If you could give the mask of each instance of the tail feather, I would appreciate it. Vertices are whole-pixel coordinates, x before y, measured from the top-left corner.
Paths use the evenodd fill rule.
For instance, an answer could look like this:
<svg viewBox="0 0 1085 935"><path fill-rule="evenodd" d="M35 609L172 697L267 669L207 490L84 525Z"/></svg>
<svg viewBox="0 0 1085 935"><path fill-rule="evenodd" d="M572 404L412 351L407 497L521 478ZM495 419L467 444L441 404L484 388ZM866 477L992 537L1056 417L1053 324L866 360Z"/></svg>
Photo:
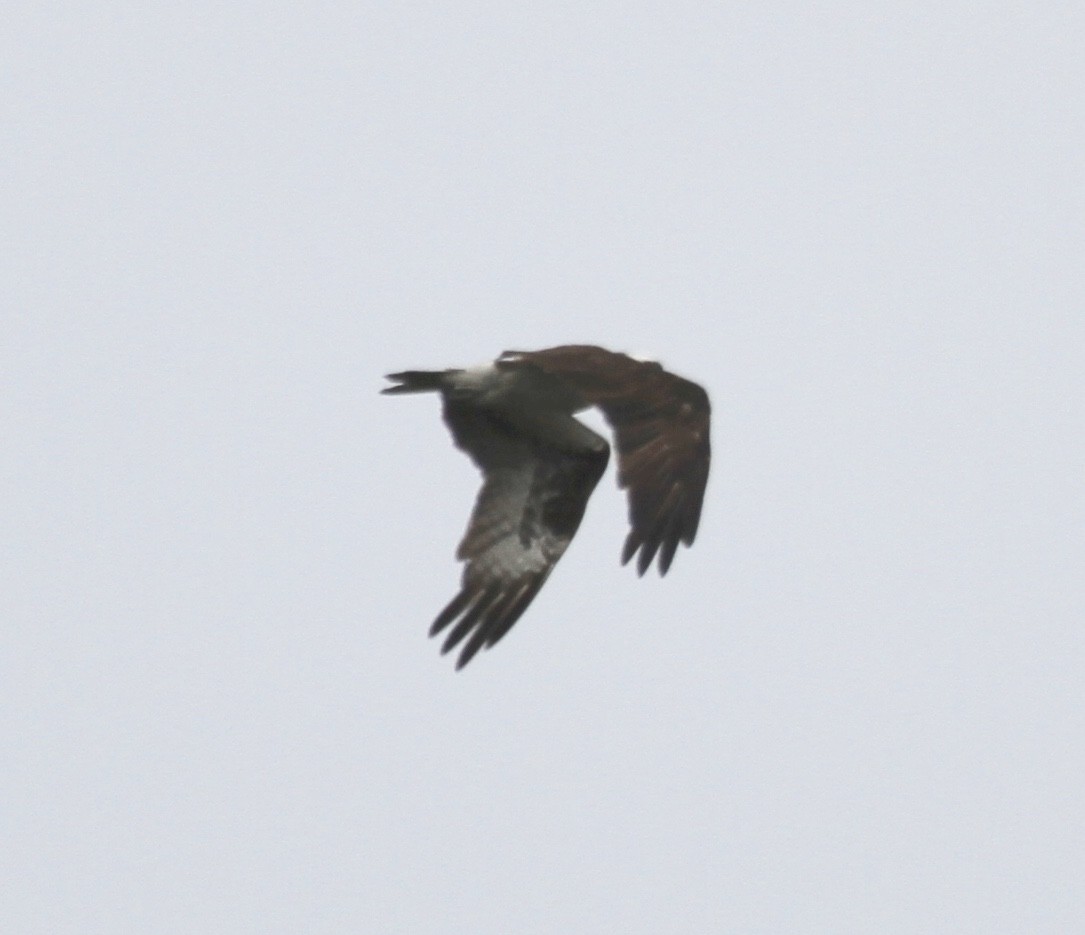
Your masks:
<svg viewBox="0 0 1085 935"><path fill-rule="evenodd" d="M388 380L396 381L396 385L386 387L381 391L385 394L397 394L439 391L444 387L447 375L456 371L405 371L386 375Z"/></svg>

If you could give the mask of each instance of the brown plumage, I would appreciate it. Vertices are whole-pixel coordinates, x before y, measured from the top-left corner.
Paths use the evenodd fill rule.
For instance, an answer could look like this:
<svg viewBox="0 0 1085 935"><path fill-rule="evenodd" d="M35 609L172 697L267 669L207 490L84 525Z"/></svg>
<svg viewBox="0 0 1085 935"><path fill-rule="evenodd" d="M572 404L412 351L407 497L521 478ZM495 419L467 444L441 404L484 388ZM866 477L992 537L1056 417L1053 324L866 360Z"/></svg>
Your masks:
<svg viewBox="0 0 1085 935"><path fill-rule="evenodd" d="M574 412L597 405L614 433L618 454L618 484L628 491L630 530L621 555L623 565L636 555L638 575L645 572L657 555L660 575L668 571L680 542L691 545L696 535L710 463L710 405L705 389L652 363L588 345L568 345L535 352L505 352L493 365L469 370L409 371L388 376L397 383L383 393L440 392L445 416L455 442L479 467L485 478L457 557L466 563L461 590L433 622L431 636L453 625L441 649L444 653L463 642L457 669L504 636L533 600L578 529L588 499L606 467L610 448L603 438L573 417Z"/></svg>

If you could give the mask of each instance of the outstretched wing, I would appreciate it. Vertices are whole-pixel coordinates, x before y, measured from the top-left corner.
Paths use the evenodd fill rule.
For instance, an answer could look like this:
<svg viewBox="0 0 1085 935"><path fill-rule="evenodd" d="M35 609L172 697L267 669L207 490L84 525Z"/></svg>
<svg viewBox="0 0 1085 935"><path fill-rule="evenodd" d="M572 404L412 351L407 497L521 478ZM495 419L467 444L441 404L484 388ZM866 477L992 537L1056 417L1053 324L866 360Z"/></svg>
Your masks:
<svg viewBox="0 0 1085 935"><path fill-rule="evenodd" d="M660 574L668 571L679 543L692 544L697 531L710 465L710 405L707 393L701 386L664 370L658 363L641 361L593 346L572 345L535 352L505 352L506 367L527 364L560 379L580 393L586 405L598 405L616 435L619 486L628 490L630 530L621 554L623 565L637 554L637 570L642 576L658 553Z"/></svg>
<svg viewBox="0 0 1085 935"><path fill-rule="evenodd" d="M710 458L709 422L710 408L706 392L700 386L661 370L656 388L666 392L644 396L634 391L627 398L599 404L615 432L619 458L619 485L628 490L630 531L623 548L621 560L624 565L636 554L638 575L643 575L659 551L658 568L662 576L669 569L679 542L692 545L697 532L709 470Z"/></svg>
<svg viewBox="0 0 1085 935"><path fill-rule="evenodd" d="M456 557L465 562L461 590L437 617L430 629L431 637L451 626L442 648L443 654L465 641L456 666L461 669L481 649L490 647L502 638L530 605L579 527L588 499L606 467L610 450L603 439L591 432L595 444L560 448L524 433L502 415L469 402L445 396L444 415L457 445L469 454L484 474L484 482Z"/></svg>

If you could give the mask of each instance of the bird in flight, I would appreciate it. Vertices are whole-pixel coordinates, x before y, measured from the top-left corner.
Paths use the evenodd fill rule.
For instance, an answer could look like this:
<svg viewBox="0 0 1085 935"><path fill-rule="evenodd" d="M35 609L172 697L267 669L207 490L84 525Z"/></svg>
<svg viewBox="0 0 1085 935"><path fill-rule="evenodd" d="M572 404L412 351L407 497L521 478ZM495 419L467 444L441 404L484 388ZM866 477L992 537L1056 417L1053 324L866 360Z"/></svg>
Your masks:
<svg viewBox="0 0 1085 935"><path fill-rule="evenodd" d="M468 454L483 474L483 483L456 558L465 563L460 590L431 624L431 637L449 628L441 653L462 645L456 668L464 667L480 649L491 647L502 638L530 605L577 531L590 496L607 465L611 449L606 440L572 415L595 405L612 429L618 454L618 484L628 492L630 530L620 557L623 565L635 556L638 575L643 575L658 554L658 572L666 575L680 541L691 546L697 531L710 464L710 403L703 387L663 369L661 365L589 345L566 345L533 352L506 351L495 362L478 368L399 372L387 376L395 384L382 390L387 394L438 392L442 397L443 415L457 446Z"/></svg>

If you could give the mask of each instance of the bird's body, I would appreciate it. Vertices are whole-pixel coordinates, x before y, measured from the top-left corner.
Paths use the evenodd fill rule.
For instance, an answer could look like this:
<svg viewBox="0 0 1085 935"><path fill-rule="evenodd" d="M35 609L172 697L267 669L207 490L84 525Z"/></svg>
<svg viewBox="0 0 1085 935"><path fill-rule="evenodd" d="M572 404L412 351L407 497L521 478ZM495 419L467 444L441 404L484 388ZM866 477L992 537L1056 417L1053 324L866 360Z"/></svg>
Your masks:
<svg viewBox="0 0 1085 935"><path fill-rule="evenodd" d="M534 352L506 352L490 366L439 371L406 371L388 376L397 383L384 393L440 392L445 416L456 445L468 454L484 474L484 483L456 557L466 562L461 590L434 621L431 636L453 625L441 651L445 652L466 640L456 668L462 667L482 648L494 645L526 610L578 529L589 497L605 469L611 448L604 438L573 417L576 412L597 405L615 432L619 459L619 486L629 488L631 531L622 554L623 564L638 552L638 572L642 575L658 552L660 573L665 575L679 542L694 542L709 465L709 401L704 389L653 364L591 346L571 345Z"/></svg>

